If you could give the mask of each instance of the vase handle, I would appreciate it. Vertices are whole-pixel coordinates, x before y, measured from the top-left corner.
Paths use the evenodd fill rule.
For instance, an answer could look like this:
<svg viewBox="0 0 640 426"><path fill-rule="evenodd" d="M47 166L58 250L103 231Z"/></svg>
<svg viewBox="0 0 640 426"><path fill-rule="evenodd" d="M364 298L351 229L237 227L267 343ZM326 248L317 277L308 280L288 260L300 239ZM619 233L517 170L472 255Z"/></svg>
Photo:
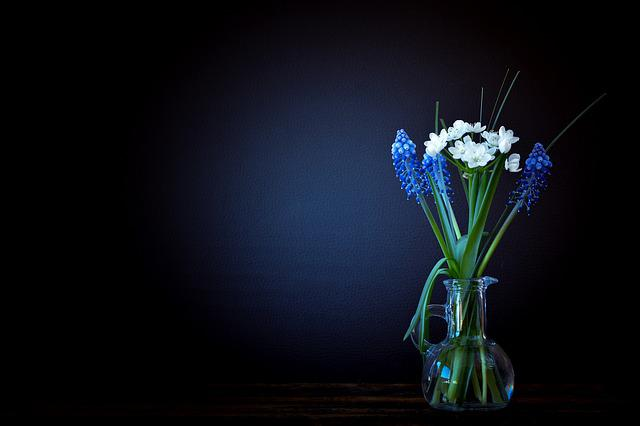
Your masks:
<svg viewBox="0 0 640 426"><path fill-rule="evenodd" d="M426 317L438 317L447 320L446 315L446 306L439 304L431 304L426 306L425 313ZM418 321L416 325L412 331L411 336L412 341L417 350L422 353L421 349L418 343L419 339L419 330L422 325L422 321ZM429 348L435 344L430 342L426 339L424 339L424 348L426 352Z"/></svg>

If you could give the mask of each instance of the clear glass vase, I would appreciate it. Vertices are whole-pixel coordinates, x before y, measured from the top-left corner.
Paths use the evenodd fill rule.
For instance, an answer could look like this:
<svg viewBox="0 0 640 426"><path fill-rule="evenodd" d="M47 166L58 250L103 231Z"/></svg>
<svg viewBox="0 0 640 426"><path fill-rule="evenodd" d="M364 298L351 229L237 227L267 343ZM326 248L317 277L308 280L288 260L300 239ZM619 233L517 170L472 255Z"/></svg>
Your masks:
<svg viewBox="0 0 640 426"><path fill-rule="evenodd" d="M483 277L475 279L449 279L444 281L447 291L447 301L445 305L427 305L425 321L419 321L412 333L413 342L419 350L418 339L420 327L428 327L428 317L441 317L447 322L448 330L446 338L435 345L425 340L422 344L424 365L422 380L422 388L425 399L433 408L453 411L476 410L493 410L503 408L507 405L512 395L514 374L511 362L504 351L492 340L485 336L485 289L498 281L492 277Z"/></svg>

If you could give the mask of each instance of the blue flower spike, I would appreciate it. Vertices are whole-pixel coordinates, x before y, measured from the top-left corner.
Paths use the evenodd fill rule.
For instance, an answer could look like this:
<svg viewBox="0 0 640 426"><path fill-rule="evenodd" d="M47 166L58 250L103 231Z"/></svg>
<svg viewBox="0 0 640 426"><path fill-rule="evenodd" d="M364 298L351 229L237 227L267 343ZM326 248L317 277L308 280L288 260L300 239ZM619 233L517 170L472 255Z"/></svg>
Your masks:
<svg viewBox="0 0 640 426"><path fill-rule="evenodd" d="M523 205L527 207L527 213L530 214L531 208L539 201L541 193L547 186L547 178L550 174L550 170L553 165L542 144L536 142L531 153L525 162L525 166L521 176L517 182L516 187L511 193L507 204L512 205L519 203L519 211Z"/></svg>
<svg viewBox="0 0 640 426"><path fill-rule="evenodd" d="M429 193L429 189L428 184L423 177L423 171L416 153L416 145L413 143L403 128L397 131L395 140L392 146L391 150L395 172L401 183L401 189L405 190L408 199L415 197L418 203L417 195L421 193L425 194Z"/></svg>
<svg viewBox="0 0 640 426"><path fill-rule="evenodd" d="M451 198L453 194L451 187L451 178L449 170L447 168L447 161L442 154L438 154L436 158L434 158L425 153L423 158L422 165L424 172L429 174L432 178L435 184L438 186L439 192Z"/></svg>

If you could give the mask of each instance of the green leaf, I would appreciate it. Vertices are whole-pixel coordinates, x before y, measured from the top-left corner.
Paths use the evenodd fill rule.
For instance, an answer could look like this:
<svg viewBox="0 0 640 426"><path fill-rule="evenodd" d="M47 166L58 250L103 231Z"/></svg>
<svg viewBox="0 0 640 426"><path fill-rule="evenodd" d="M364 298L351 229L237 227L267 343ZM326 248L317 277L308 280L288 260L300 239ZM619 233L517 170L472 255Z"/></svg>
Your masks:
<svg viewBox="0 0 640 426"><path fill-rule="evenodd" d="M437 223L425 199L423 194L418 194L418 199L421 206L428 220L434 234L440 246L441 250L448 261L453 261L453 258L439 228ZM452 266L451 263L448 265Z"/></svg>
<svg viewBox="0 0 640 426"><path fill-rule="evenodd" d="M444 232L444 236L448 246L451 250L454 247L456 239L452 223L449 217L449 213L445 207L443 199L447 194L443 195L433 179L429 173L426 173L432 189L432 194L436 204L436 211L438 214L441 226Z"/></svg>
<svg viewBox="0 0 640 426"><path fill-rule="evenodd" d="M428 332L429 316L426 315L428 305L430 301L434 283L435 279L438 275L447 273L447 269L439 269L435 276L434 276L420 311L421 315L422 323L420 324L418 336L418 350L423 355L426 349L425 344L425 340L428 339Z"/></svg>
<svg viewBox="0 0 640 426"><path fill-rule="evenodd" d="M468 234L464 234L457 242L454 250L454 254L456 261L460 264L462 260L462 256L465 250L468 239Z"/></svg>
<svg viewBox="0 0 640 426"><path fill-rule="evenodd" d="M427 298L427 295L430 294L431 288L436 277L442 274L447 273L448 275L448 269L440 268L447 259L446 258L442 258L435 264L430 273L424 285L419 301L418 306L414 315L412 319L409 327L403 339L404 341L409 337L417 322L421 317L422 313L422 309L421 309Z"/></svg>
<svg viewBox="0 0 640 426"><path fill-rule="evenodd" d="M443 187L439 188L442 192L442 199L447 210L452 227L455 233L456 238L461 238L461 233L452 206L445 188ZM444 182L444 175L441 161L438 160L438 170L440 182Z"/></svg>

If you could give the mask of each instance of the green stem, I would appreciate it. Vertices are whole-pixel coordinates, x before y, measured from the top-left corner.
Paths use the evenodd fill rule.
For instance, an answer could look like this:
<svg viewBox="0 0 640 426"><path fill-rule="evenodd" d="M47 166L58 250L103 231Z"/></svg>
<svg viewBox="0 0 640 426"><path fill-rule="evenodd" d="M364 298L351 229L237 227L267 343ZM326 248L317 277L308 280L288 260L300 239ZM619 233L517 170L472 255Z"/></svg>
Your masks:
<svg viewBox="0 0 640 426"><path fill-rule="evenodd" d="M486 405L487 401L487 377L486 358L486 354L484 346L480 346L480 350L482 378L481 403Z"/></svg>
<svg viewBox="0 0 640 426"><path fill-rule="evenodd" d="M496 235L483 258L481 263L477 268L477 275L481 276L486 268L487 265L492 256L500 242L504 234L516 216L521 205L521 201L518 201L511 211L503 224Z"/></svg>
<svg viewBox="0 0 640 426"><path fill-rule="evenodd" d="M498 379L498 375L496 369L488 370L488 378L487 383L490 393L492 397L492 403L499 403L503 402L502 394L498 388L496 382Z"/></svg>
<svg viewBox="0 0 640 426"><path fill-rule="evenodd" d="M474 352L472 349L467 351L468 352L467 367L467 379L466 377L464 388L462 392L463 397L468 394L469 386L471 383L471 379L475 372L474 359ZM477 399L479 394L476 394Z"/></svg>
<svg viewBox="0 0 640 426"><path fill-rule="evenodd" d="M485 241L478 257L478 259L482 259L485 254L498 230L507 216L509 212L509 206L505 206L501 215L488 236Z"/></svg>
<svg viewBox="0 0 640 426"><path fill-rule="evenodd" d="M463 371L465 366L465 362L464 349L461 347L456 347L454 350L452 365L451 376L447 393L447 399L453 403L457 403L459 399L458 390L459 388L461 372Z"/></svg>
<svg viewBox="0 0 640 426"><path fill-rule="evenodd" d="M478 378L477 374L477 370L475 367L475 355L474 358L473 362L474 362L472 378L472 384L474 392L475 395L478 400L480 400L482 395L481 392L480 381Z"/></svg>
<svg viewBox="0 0 640 426"><path fill-rule="evenodd" d="M495 386L496 396L495 400L498 402L504 402L504 401L509 399L508 395L506 393L506 389L505 389L503 381L498 371L498 370L493 369L493 373L495 380Z"/></svg>

